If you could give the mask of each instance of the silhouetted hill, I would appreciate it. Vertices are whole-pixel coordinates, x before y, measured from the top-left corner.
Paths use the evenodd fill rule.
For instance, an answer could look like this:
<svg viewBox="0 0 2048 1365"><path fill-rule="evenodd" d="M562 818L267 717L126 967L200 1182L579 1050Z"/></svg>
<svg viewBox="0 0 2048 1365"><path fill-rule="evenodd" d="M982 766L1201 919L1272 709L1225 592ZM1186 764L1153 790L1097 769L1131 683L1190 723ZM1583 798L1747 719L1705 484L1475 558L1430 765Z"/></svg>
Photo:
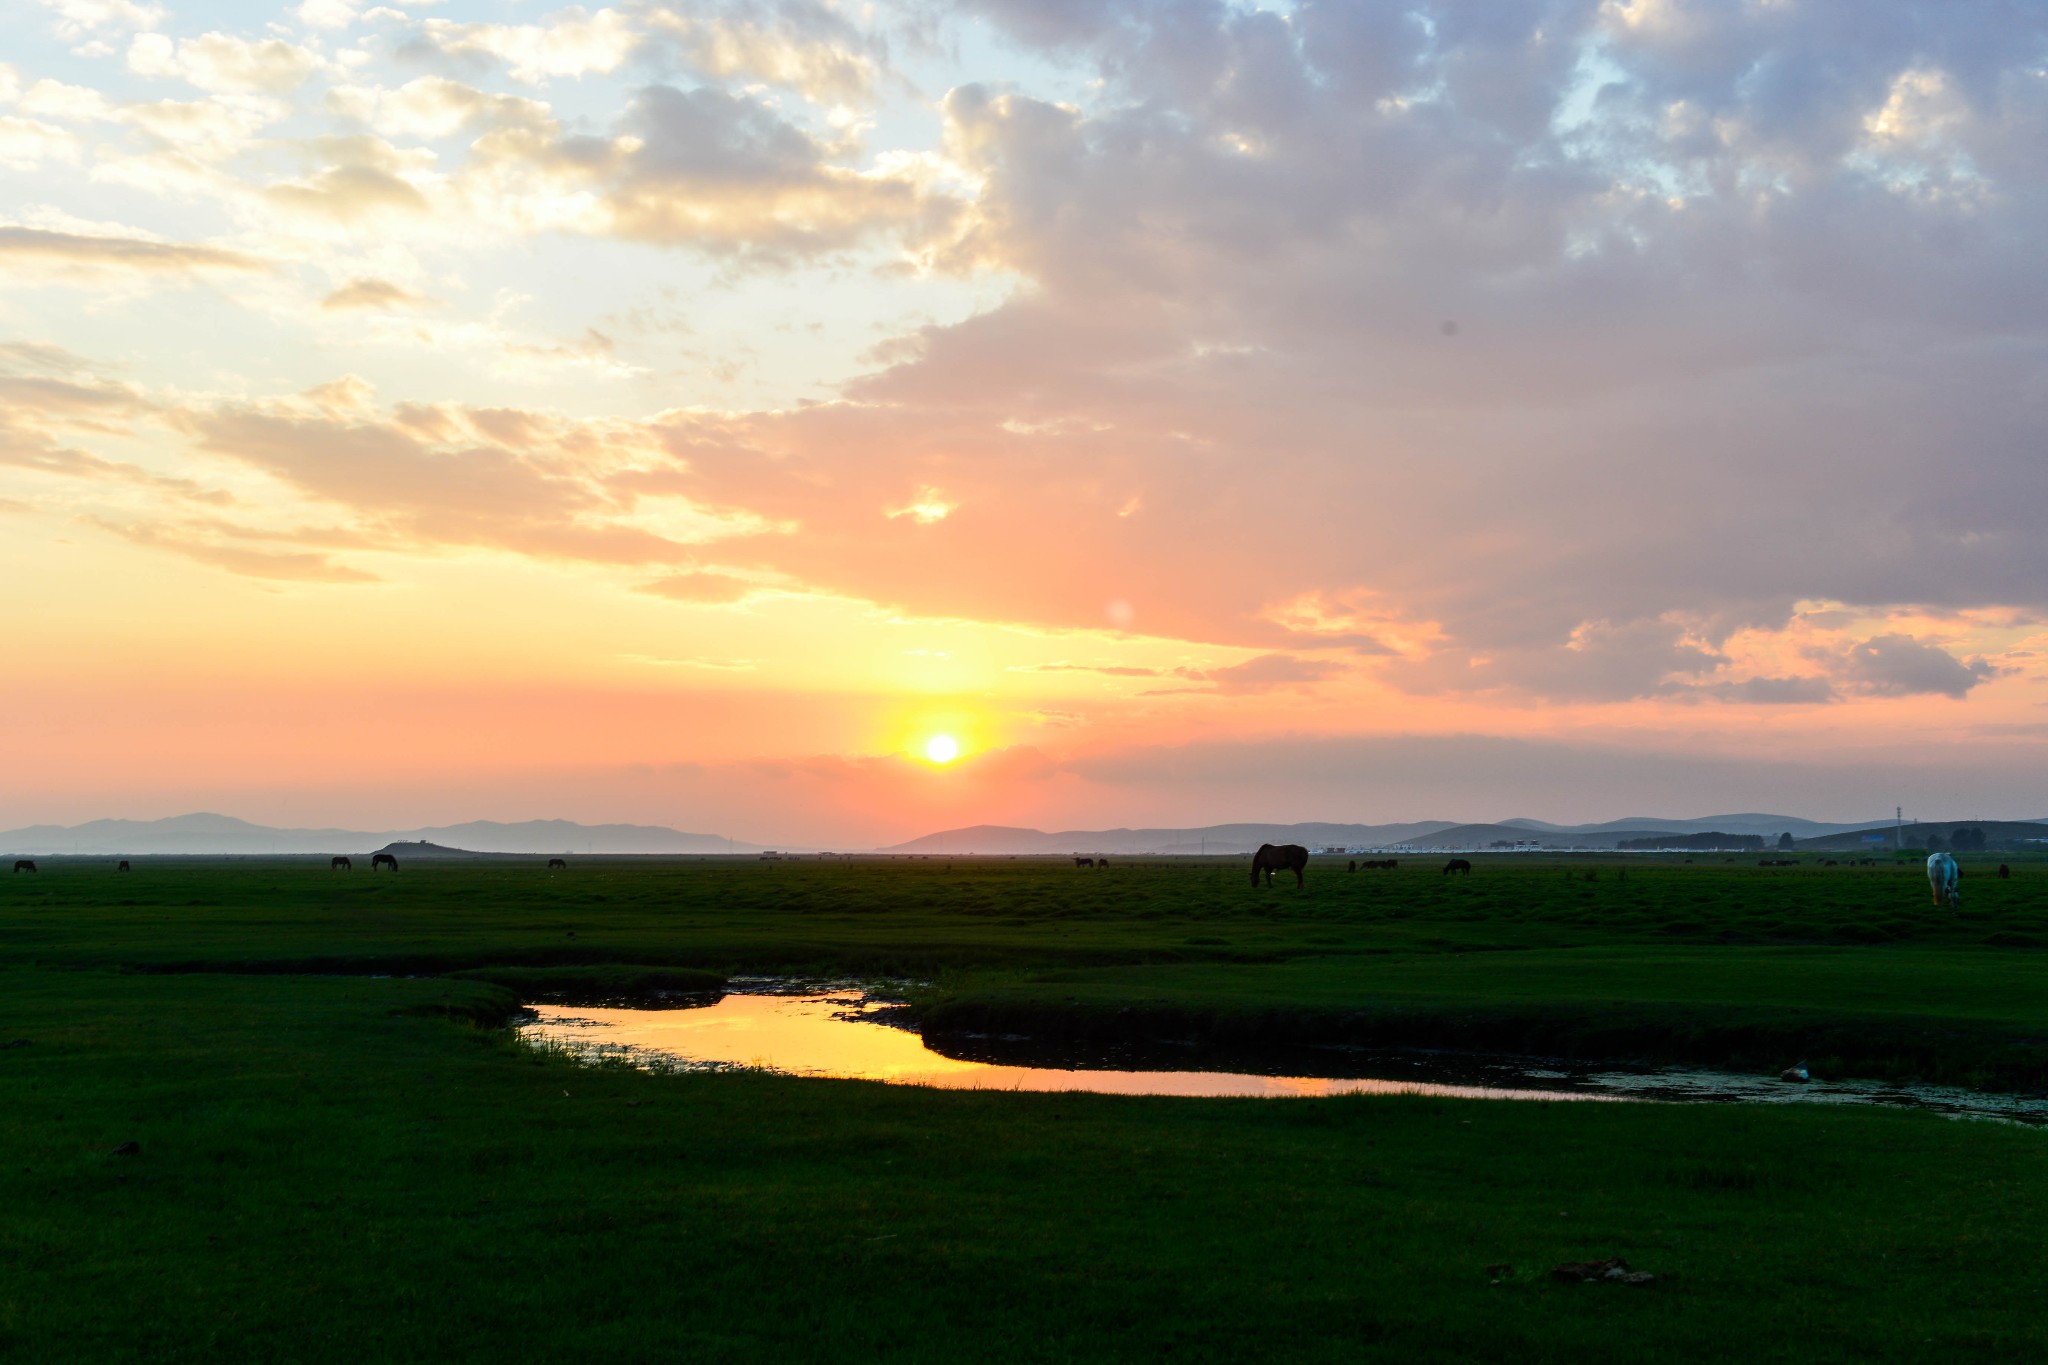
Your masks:
<svg viewBox="0 0 2048 1365"><path fill-rule="evenodd" d="M1038 830L986 825L939 832L880 850L889 853L970 853L1024 855L1061 855L1075 853L1174 854L1251 852L1263 843L1293 843L1315 848L1330 846L1370 847L1403 842L1449 826L1449 822L1438 821L1376 826L1322 823L1276 824L1237 823L1195 828L1155 828L1044 832Z"/></svg>
<svg viewBox="0 0 2048 1365"><path fill-rule="evenodd" d="M1235 823L1191 828L1127 828L1047 832L1028 828L982 825L938 832L880 850L887 853L942 853L1007 855L1249 853L1263 843L1291 843L1316 848L1378 849L1408 844L1419 849L1484 850L1497 843L1511 845L1538 839L1544 847L1612 851L1621 838L1663 834L1675 839L1714 833L1758 837L1773 845L1780 834L1823 836L1863 826L1826 824L1783 815L1746 813L1685 819L1630 818L1571 827L1524 818L1488 823L1429 821L1376 825L1309 822L1290 824Z"/></svg>
<svg viewBox="0 0 2048 1365"><path fill-rule="evenodd" d="M1955 832L1960 829L1982 830L1988 849L2011 848L2026 840L2048 841L2048 822L2029 821L1963 820L1936 822L1907 822L1902 829L1902 845L1909 848L1928 848L1931 838L1938 837L1943 847L1952 846ZM1829 851L1881 850L1895 846L1894 826L1889 822L1817 838L1796 840L1795 847L1802 850Z"/></svg>
<svg viewBox="0 0 2048 1365"><path fill-rule="evenodd" d="M761 845L656 826L618 824L584 825L562 820L538 820L512 823L483 821L441 827L375 832L327 828L273 828L218 814L200 813L150 821L105 819L72 826L40 825L0 832L0 851L10 855L237 855L354 853L402 842L431 844L450 849L526 854L694 854L758 852Z"/></svg>

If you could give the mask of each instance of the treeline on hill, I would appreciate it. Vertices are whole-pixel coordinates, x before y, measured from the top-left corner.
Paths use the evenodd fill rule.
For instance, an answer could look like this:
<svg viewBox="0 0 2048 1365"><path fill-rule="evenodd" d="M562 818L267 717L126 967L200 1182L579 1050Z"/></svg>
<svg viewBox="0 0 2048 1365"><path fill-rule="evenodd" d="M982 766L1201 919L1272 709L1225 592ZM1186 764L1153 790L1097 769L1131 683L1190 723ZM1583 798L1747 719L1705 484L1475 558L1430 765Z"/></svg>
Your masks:
<svg viewBox="0 0 2048 1365"><path fill-rule="evenodd" d="M1764 837L1756 835L1739 835L1716 832L1693 834L1657 833L1619 840L1615 846L1620 850L1645 850L1676 849L1706 851L1757 851L1765 846Z"/></svg>

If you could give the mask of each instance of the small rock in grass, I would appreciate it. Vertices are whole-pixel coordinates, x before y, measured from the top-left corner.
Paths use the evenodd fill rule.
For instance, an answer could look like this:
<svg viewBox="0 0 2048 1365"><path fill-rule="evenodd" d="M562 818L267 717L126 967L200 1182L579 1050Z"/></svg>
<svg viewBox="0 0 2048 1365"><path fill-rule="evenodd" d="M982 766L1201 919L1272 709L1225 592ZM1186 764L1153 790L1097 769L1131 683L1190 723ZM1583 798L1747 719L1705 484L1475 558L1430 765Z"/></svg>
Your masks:
<svg viewBox="0 0 2048 1365"><path fill-rule="evenodd" d="M117 1156L129 1156L138 1155L141 1149L138 1141L130 1140L113 1149L110 1154Z"/></svg>
<svg viewBox="0 0 2048 1365"><path fill-rule="evenodd" d="M1492 1282L1497 1283L1513 1277L1514 1269L1512 1265L1507 1263L1496 1263L1485 1266L1486 1272Z"/></svg>
<svg viewBox="0 0 2048 1365"><path fill-rule="evenodd" d="M1550 1274L1555 1281L1576 1283L1598 1281L1640 1285L1652 1282L1655 1277L1647 1272L1632 1272L1624 1258L1615 1257L1597 1261L1568 1262L1553 1268Z"/></svg>

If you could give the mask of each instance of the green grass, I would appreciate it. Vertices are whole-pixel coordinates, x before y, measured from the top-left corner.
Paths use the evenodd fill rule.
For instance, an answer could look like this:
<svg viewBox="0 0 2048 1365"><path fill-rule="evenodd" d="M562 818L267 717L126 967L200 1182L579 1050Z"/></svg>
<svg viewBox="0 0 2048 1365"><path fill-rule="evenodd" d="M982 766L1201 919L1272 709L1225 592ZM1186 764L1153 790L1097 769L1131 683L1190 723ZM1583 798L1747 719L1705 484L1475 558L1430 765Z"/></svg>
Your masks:
<svg viewBox="0 0 2048 1365"><path fill-rule="evenodd" d="M534 867L415 865L380 880L295 862L142 862L125 878L96 863L42 860L45 872L0 882L0 1045L0 1126L0 1357L27 1360L759 1360L827 1350L894 1360L1019 1359L2026 1360L2048 1349L2038 1298L2038 1227L2048 1199L2048 1132L1896 1111L1375 1099L1258 1102L942 1092L752 1075L656 1076L533 1054L490 1025L522 990L632 993L744 970L914 973L930 1015L1009 1009L1038 1023L1169 1019L1211 1030L1556 1025L1573 1044L1785 1040L1770 1029L1877 1032L1938 1070L2048 1036L2048 955L1984 940L2048 937L2048 866L2024 864L2009 884L1969 877L1968 919L1933 910L1914 870L1600 865L1481 862L1468 883L1421 868L1352 876L1312 868L1308 890L1251 891L1241 867L1189 862L1088 874L1034 862L860 865L587 862L551 879ZM1619 1254L1660 1277L1647 1289L1551 1284L1549 1265Z"/></svg>

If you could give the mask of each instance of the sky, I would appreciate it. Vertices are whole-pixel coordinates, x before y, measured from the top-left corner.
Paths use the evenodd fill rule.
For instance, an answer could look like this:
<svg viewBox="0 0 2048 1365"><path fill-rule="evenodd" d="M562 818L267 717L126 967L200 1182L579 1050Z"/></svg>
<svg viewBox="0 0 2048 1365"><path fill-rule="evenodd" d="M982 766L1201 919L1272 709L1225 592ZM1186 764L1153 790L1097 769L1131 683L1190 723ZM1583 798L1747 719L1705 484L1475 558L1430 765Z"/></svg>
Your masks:
<svg viewBox="0 0 2048 1365"><path fill-rule="evenodd" d="M1069 828L1256 820L1593 819L1766 810L1830 820L2048 817L2048 176L2048 12L2016 0L1473 0L1457 3L1087 0L546 4L10 0L0 70L0 712L0 823L223 812L266 823L380 828L481 818L643 821L746 839L863 847L977 822Z"/></svg>

